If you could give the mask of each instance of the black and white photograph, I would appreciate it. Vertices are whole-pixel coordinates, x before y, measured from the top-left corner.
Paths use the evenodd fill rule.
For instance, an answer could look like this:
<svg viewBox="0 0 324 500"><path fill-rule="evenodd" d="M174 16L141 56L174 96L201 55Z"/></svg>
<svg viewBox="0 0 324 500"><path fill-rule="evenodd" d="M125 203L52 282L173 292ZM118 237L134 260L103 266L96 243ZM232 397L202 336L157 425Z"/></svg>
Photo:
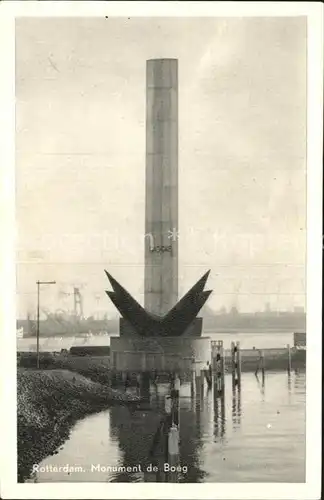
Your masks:
<svg viewBox="0 0 324 500"><path fill-rule="evenodd" d="M315 141L312 165L309 159L309 87L321 105L321 81L309 80L310 26L308 14L244 14L187 16L184 1L179 15L133 15L135 7L121 15L100 14L80 15L70 2L48 2L62 5L57 11L42 10L14 17L14 88L15 124L14 149L14 275L15 331L11 331L16 379L15 393L16 485L40 496L32 498L54 498L54 487L79 485L76 498L113 498L120 482L130 489L118 494L140 499L150 490L150 497L199 498L197 485L210 488L207 498L218 498L222 487L237 485L237 494L221 498L242 498L239 484L258 486L258 498L270 498L272 486L287 495L291 484L305 496L311 452L307 442L319 442L320 434L309 437L308 419L321 408L308 411L307 403L321 400L321 329L312 314L320 311L320 296L311 301L308 292L321 268L309 275L309 230L321 246L321 212L317 213L319 224L309 226L309 185L319 186L313 197L316 210L321 204L320 152ZM108 496L95 496L98 482ZM315 451L313 473L319 470ZM145 483L164 483L161 489ZM63 3L71 8L64 16ZM318 16L324 16L318 3Z"/></svg>

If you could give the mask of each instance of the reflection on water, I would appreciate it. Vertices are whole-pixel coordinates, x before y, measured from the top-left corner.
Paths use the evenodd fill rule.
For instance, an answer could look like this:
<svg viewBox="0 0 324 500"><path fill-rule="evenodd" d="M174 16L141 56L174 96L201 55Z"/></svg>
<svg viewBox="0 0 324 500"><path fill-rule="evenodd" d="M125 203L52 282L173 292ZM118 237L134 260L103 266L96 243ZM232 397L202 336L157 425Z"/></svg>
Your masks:
<svg viewBox="0 0 324 500"><path fill-rule="evenodd" d="M232 396L232 416L233 428L235 429L239 427L241 422L241 391L237 389L233 391Z"/></svg>
<svg viewBox="0 0 324 500"><path fill-rule="evenodd" d="M226 429L225 403L225 398L215 398L214 401L214 432L213 434L214 438L214 442L218 442L220 437L221 439L224 437Z"/></svg>
<svg viewBox="0 0 324 500"><path fill-rule="evenodd" d="M232 393L230 374L225 378L225 397L214 399L212 391L205 390L203 394L191 398L189 384L182 385L180 395L180 448L179 463L183 470L176 473L176 482L305 482L305 373L292 373L290 378L284 373L266 373L263 383L254 374L242 373L242 390ZM151 404L139 411L130 412L128 408L116 406L102 413L85 418L76 425L70 437L58 454L43 461L41 470L35 474L36 481L83 481L126 482L151 481L160 482L169 481L169 476L162 470L167 460L163 433L159 430L163 419L164 396L168 389L167 385L159 385L157 389L152 389ZM82 471L54 472L44 470L46 465L66 465L82 465Z"/></svg>
<svg viewBox="0 0 324 500"><path fill-rule="evenodd" d="M260 394L263 396L265 395L265 377L263 373L261 377L261 382L258 374L255 374L255 378L257 382L258 387L260 391ZM261 400L264 401L264 396L263 398L262 396Z"/></svg>

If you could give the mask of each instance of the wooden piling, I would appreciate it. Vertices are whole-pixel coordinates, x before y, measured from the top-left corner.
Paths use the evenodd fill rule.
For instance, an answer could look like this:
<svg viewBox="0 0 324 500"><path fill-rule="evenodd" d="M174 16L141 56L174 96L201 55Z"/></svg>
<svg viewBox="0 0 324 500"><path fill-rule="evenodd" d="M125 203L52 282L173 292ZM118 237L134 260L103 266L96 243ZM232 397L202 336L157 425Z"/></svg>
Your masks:
<svg viewBox="0 0 324 500"><path fill-rule="evenodd" d="M223 399L225 396L225 350L223 346L222 346L220 350L221 361L220 364L221 375L220 375L222 387L222 391Z"/></svg>
<svg viewBox="0 0 324 500"><path fill-rule="evenodd" d="M168 393L165 397L165 402L164 409L165 413L166 421L167 426L170 427L172 423L172 400L170 395Z"/></svg>
<svg viewBox="0 0 324 500"><path fill-rule="evenodd" d="M260 358L260 363L262 379L262 385L264 385L265 379L265 362L264 351L261 351Z"/></svg>
<svg viewBox="0 0 324 500"><path fill-rule="evenodd" d="M168 463L170 467L176 467L179 463L179 427L173 424L169 430L168 443ZM171 482L178 482L178 473L170 471L169 476Z"/></svg>
<svg viewBox="0 0 324 500"><path fill-rule="evenodd" d="M111 378L110 379L111 383L111 387L114 388L117 386L117 373L114 369L111 374Z"/></svg>
<svg viewBox="0 0 324 500"><path fill-rule="evenodd" d="M205 372L204 370L200 370L200 387L201 395L203 395L204 391L204 386Z"/></svg>
<svg viewBox="0 0 324 500"><path fill-rule="evenodd" d="M141 397L147 400L151 399L150 398L150 372L146 371L141 374L141 387L140 389Z"/></svg>
<svg viewBox="0 0 324 500"><path fill-rule="evenodd" d="M196 374L195 365L193 361L191 368L190 377L190 382L191 396L193 399L196 395Z"/></svg>
<svg viewBox="0 0 324 500"><path fill-rule="evenodd" d="M214 368L215 366L214 375L214 391L217 396L218 397L222 392L222 387L221 366L221 354L219 350L218 350L216 355L216 359L214 361Z"/></svg>
<svg viewBox="0 0 324 500"><path fill-rule="evenodd" d="M236 365L237 379L237 383L238 389L240 392L241 388L241 357L240 346L240 342L236 342Z"/></svg>
<svg viewBox="0 0 324 500"><path fill-rule="evenodd" d="M201 392L201 382L200 377L201 379L199 372L196 371L195 374L195 390L197 399L200 398Z"/></svg>
<svg viewBox="0 0 324 500"><path fill-rule="evenodd" d="M233 391L235 390L236 382L236 347L234 342L232 340L231 345L231 361L232 379L232 387Z"/></svg>
<svg viewBox="0 0 324 500"><path fill-rule="evenodd" d="M141 395L141 373L137 373L136 376L136 395L139 396Z"/></svg>
<svg viewBox="0 0 324 500"><path fill-rule="evenodd" d="M213 376L214 376L217 370L217 341L211 341L211 356L212 354L211 364Z"/></svg>
<svg viewBox="0 0 324 500"><path fill-rule="evenodd" d="M287 371L289 377L291 374L291 355L290 344L287 344L287 348L288 360Z"/></svg>
<svg viewBox="0 0 324 500"><path fill-rule="evenodd" d="M214 390L213 394L214 402L214 433L215 437L219 435L220 431L222 436L224 434L225 408L224 397L225 399L225 364L223 342L219 341L215 343L215 348L213 362L213 370ZM231 367L234 368L234 365Z"/></svg>
<svg viewBox="0 0 324 500"><path fill-rule="evenodd" d="M214 412L214 435L216 439L219 435L224 437L225 431L225 391L218 393L216 389L216 382L214 388L214 398L213 402Z"/></svg>
<svg viewBox="0 0 324 500"><path fill-rule="evenodd" d="M176 375L175 380L174 388L171 392L172 410L172 424L179 426L180 422L180 407L179 403L180 391L180 383L181 385L180 379L178 375Z"/></svg>
<svg viewBox="0 0 324 500"><path fill-rule="evenodd" d="M213 354L212 363L213 381L214 385L214 395L217 397L224 393L225 381L225 369L224 350L222 341L217 341L212 343L212 350Z"/></svg>
<svg viewBox="0 0 324 500"><path fill-rule="evenodd" d="M212 372L212 376L213 392L214 398L217 397L217 349L217 344L216 340L211 342L212 356L211 362Z"/></svg>

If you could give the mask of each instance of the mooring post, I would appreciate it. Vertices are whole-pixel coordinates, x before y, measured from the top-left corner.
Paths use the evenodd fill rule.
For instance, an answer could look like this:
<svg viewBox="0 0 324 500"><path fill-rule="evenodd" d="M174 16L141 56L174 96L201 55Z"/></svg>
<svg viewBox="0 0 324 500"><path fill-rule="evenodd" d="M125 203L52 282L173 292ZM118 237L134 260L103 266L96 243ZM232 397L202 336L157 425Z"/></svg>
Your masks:
<svg viewBox="0 0 324 500"><path fill-rule="evenodd" d="M147 400L151 399L150 398L150 372L146 371L141 374L141 397L142 397Z"/></svg>
<svg viewBox="0 0 324 500"><path fill-rule="evenodd" d="M141 373L137 373L136 376L136 395L139 396L140 396L141 388Z"/></svg>
<svg viewBox="0 0 324 500"><path fill-rule="evenodd" d="M288 376L292 375L291 374L291 355L290 344L287 344L288 363L287 368Z"/></svg>
<svg viewBox="0 0 324 500"><path fill-rule="evenodd" d="M231 358L232 376L232 387L233 391L235 390L236 382L236 346L234 342L232 340L231 345Z"/></svg>
<svg viewBox="0 0 324 500"><path fill-rule="evenodd" d="M178 476L177 472L173 472L171 468L176 468L179 463L179 427L173 423L169 431L168 440L168 462L170 469L170 482L177 482Z"/></svg>
<svg viewBox="0 0 324 500"><path fill-rule="evenodd" d="M213 380L213 384L215 384L217 368L217 341L211 341L211 347L212 353L211 351L212 356L211 363Z"/></svg>
<svg viewBox="0 0 324 500"><path fill-rule="evenodd" d="M130 386L131 384L131 377L129 372L125 372L124 375L124 379L123 377L125 391L125 393Z"/></svg>
<svg viewBox="0 0 324 500"><path fill-rule="evenodd" d="M225 429L225 386L223 382L222 387L222 392L217 391L217 383L215 380L214 389L214 402L213 400L214 406L214 435L216 438L219 434L224 437ZM232 396L235 397L235 391Z"/></svg>
<svg viewBox="0 0 324 500"><path fill-rule="evenodd" d="M171 392L172 408L172 424L179 425L179 401L180 389L181 383L180 378L177 373L175 376L174 382L174 386Z"/></svg>
<svg viewBox="0 0 324 500"><path fill-rule="evenodd" d="M201 369L200 372L200 387L201 395L203 395L204 391L204 384L205 374L205 370Z"/></svg>
<svg viewBox="0 0 324 500"><path fill-rule="evenodd" d="M199 373L198 369L196 365L195 378L195 382L196 394L197 398L200 398L201 392L201 382L200 371Z"/></svg>
<svg viewBox="0 0 324 500"><path fill-rule="evenodd" d="M216 356L214 362L214 390L213 394L214 400L214 415L215 435L219 433L219 428L223 429L225 414L224 416L225 406L224 402L225 394L225 369L224 350L222 341L217 341L217 349Z"/></svg>
<svg viewBox="0 0 324 500"><path fill-rule="evenodd" d="M236 342L236 363L237 379L237 383L238 389L240 392L241 388L241 358L240 345L240 341Z"/></svg>
<svg viewBox="0 0 324 500"><path fill-rule="evenodd" d="M193 399L196 395L196 373L195 362L193 358L191 365L190 378L190 382L191 396Z"/></svg>
<svg viewBox="0 0 324 500"><path fill-rule="evenodd" d="M222 386L221 367L221 352L219 347L218 347L216 355L216 360L215 364L216 366L215 379L214 383L216 387L216 390L217 396L221 394L222 392Z"/></svg>
<svg viewBox="0 0 324 500"><path fill-rule="evenodd" d="M263 349L260 353L260 363L261 367L262 381L262 385L264 385L265 379L265 360L264 353Z"/></svg>
<svg viewBox="0 0 324 500"><path fill-rule="evenodd" d="M220 349L221 361L220 363L221 367L220 366L221 374L221 381L222 391L223 399L225 396L225 350L223 346L223 344Z"/></svg>
<svg viewBox="0 0 324 500"><path fill-rule="evenodd" d="M170 395L169 394L165 396L165 421L167 429L169 430L172 424L172 400Z"/></svg>
<svg viewBox="0 0 324 500"><path fill-rule="evenodd" d="M146 370L146 352L142 352L141 355L141 366L142 372L145 372Z"/></svg>
<svg viewBox="0 0 324 500"><path fill-rule="evenodd" d="M113 370L111 374L111 387L114 388L117 386L117 374L116 370Z"/></svg>

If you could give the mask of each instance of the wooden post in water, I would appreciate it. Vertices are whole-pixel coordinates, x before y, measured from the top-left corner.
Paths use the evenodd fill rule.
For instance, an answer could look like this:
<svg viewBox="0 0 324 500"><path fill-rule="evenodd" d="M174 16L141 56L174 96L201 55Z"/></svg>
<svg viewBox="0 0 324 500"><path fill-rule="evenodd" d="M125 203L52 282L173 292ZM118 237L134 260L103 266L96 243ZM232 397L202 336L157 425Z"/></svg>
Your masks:
<svg viewBox="0 0 324 500"><path fill-rule="evenodd" d="M232 388L233 392L235 390L236 382L236 347L235 342L232 341L231 344L231 360L232 378Z"/></svg>
<svg viewBox="0 0 324 500"><path fill-rule="evenodd" d="M170 428L172 421L172 400L170 395L168 393L165 397L165 411L166 419L166 423Z"/></svg>
<svg viewBox="0 0 324 500"><path fill-rule="evenodd" d="M241 357L240 346L240 342L236 342L236 365L237 379L237 383L238 389L240 392L241 388Z"/></svg>
<svg viewBox="0 0 324 500"><path fill-rule="evenodd" d="M117 374L116 370L113 370L111 373L111 379L110 377L111 383L111 387L114 388L117 386Z"/></svg>
<svg viewBox="0 0 324 500"><path fill-rule="evenodd" d="M224 356L223 341L217 341L213 346L213 364L212 366L213 370L214 392L214 397L218 397L224 393L225 367L224 360Z"/></svg>
<svg viewBox="0 0 324 500"><path fill-rule="evenodd" d="M201 382L200 371L197 361L195 364L195 390L197 398L197 399L200 398L201 392Z"/></svg>
<svg viewBox="0 0 324 500"><path fill-rule="evenodd" d="M141 397L147 400L151 399L150 398L150 372L146 371L141 374L141 387L140 391L141 393Z"/></svg>
<svg viewBox="0 0 324 500"><path fill-rule="evenodd" d="M238 386L238 390L242 389L241 388L241 359L240 346L240 342L232 342L231 345L232 370L232 388L234 392L236 386Z"/></svg>
<svg viewBox="0 0 324 500"><path fill-rule="evenodd" d="M224 350L222 341L216 341L213 346L214 355L213 356L213 371L214 391L213 395L214 407L214 432L215 436L218 435L219 431L224 432L225 406L224 402L225 394L225 369Z"/></svg>
<svg viewBox="0 0 324 500"><path fill-rule="evenodd" d="M139 396L141 395L141 373L137 373L136 376L136 395Z"/></svg>
<svg viewBox="0 0 324 500"><path fill-rule="evenodd" d="M262 384L264 387L265 377L265 362L264 351L262 350L260 354L260 363L262 379Z"/></svg>
<svg viewBox="0 0 324 500"><path fill-rule="evenodd" d="M291 374L291 355L290 344L287 344L288 361L287 369L288 375L289 377Z"/></svg>
<svg viewBox="0 0 324 500"><path fill-rule="evenodd" d="M225 350L222 344L222 347L220 348L221 360L221 364L220 362L221 368L221 377L222 391L223 399L225 396Z"/></svg>
<svg viewBox="0 0 324 500"><path fill-rule="evenodd" d="M193 359L191 364L190 381L191 396L193 399L196 395L196 373L195 360Z"/></svg>
<svg viewBox="0 0 324 500"><path fill-rule="evenodd" d="M179 463L179 427L173 423L169 431L168 440L168 462L170 470L169 473L170 482L178 482L178 474L171 469L176 468Z"/></svg>
<svg viewBox="0 0 324 500"><path fill-rule="evenodd" d="M213 388L214 400L217 395L216 396L217 387L217 341L211 341L211 351L212 357L211 361L212 373L213 384Z"/></svg>
<svg viewBox="0 0 324 500"><path fill-rule="evenodd" d="M121 382L123 387L126 393L127 385L127 373L123 370L121 373Z"/></svg>
<svg viewBox="0 0 324 500"><path fill-rule="evenodd" d="M203 370L200 370L200 395L203 396L204 392L204 384L205 374L205 370L201 369Z"/></svg>
<svg viewBox="0 0 324 500"><path fill-rule="evenodd" d="M172 408L172 424L179 426L180 420L180 407L179 403L180 391L181 382L179 377L177 373L174 382L174 386L171 392Z"/></svg>

